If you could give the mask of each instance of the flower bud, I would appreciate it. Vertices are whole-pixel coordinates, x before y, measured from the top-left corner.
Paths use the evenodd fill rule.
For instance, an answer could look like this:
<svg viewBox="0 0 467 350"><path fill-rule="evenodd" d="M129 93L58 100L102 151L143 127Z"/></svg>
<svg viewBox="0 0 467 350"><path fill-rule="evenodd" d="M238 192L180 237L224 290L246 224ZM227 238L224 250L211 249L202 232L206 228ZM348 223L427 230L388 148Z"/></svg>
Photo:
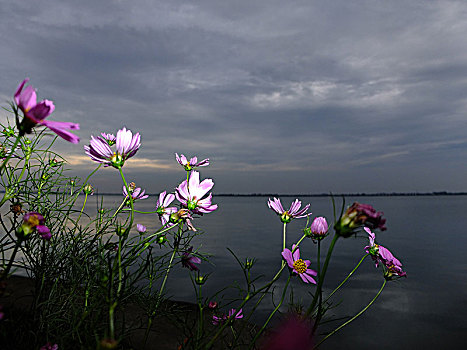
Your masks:
<svg viewBox="0 0 467 350"><path fill-rule="evenodd" d="M83 192L87 195L93 195L94 191L94 189L92 185L90 184L86 184L83 189Z"/></svg>
<svg viewBox="0 0 467 350"><path fill-rule="evenodd" d="M13 128L9 127L5 128L4 128L2 132L5 136L10 137L14 136L15 134L15 132Z"/></svg>
<svg viewBox="0 0 467 350"><path fill-rule="evenodd" d="M197 275L199 276L195 277L195 283L198 285L204 285L207 279L207 276Z"/></svg>
<svg viewBox="0 0 467 350"><path fill-rule="evenodd" d="M244 265L245 269L250 270L253 266L256 261L255 259L249 259L247 258Z"/></svg>
<svg viewBox="0 0 467 350"><path fill-rule="evenodd" d="M328 225L326 219L323 217L316 217L309 228L305 228L304 233L306 236L311 238L315 240L320 240L324 239L327 235L328 231Z"/></svg>
<svg viewBox="0 0 467 350"><path fill-rule="evenodd" d="M161 246L165 244L168 241L165 235L159 235L158 237L157 235L156 243L157 243Z"/></svg>
<svg viewBox="0 0 467 350"><path fill-rule="evenodd" d="M355 233L357 229L363 226L367 227L370 229L376 229L378 228L383 231L387 229L385 225L386 219L383 218L383 212L377 212L371 205L355 202L350 206L334 226L336 233L343 237L348 237Z"/></svg>

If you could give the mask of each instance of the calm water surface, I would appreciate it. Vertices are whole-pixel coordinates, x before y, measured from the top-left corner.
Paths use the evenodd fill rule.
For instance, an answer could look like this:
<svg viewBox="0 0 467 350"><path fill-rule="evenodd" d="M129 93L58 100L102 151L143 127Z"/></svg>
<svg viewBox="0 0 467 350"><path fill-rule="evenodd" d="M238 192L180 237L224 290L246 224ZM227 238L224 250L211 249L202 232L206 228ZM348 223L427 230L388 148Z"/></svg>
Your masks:
<svg viewBox="0 0 467 350"><path fill-rule="evenodd" d="M434 197L375 197L345 198L348 205L355 201L371 204L378 210L384 211L387 222L388 231L377 233L377 242L389 248L402 262L409 277L388 283L383 293L366 313L322 344L321 349L467 349L467 261L465 251L467 244L467 196L438 196ZM203 262L201 269L203 273L211 273L206 286L206 293L211 294L236 281L243 284L243 275L235 260L225 247L232 249L241 260L254 257L258 260L253 269L254 274L271 278L281 265L282 225L279 219L266 205L267 197L215 197L214 202L220 205L217 211L196 220L196 226L203 230L204 234L194 239L193 244L203 252L212 254L211 265ZM374 296L382 283L381 273L368 258L332 301L343 303L329 312L330 316L339 317L353 315L363 308ZM325 292L329 293L349 273L364 254L364 247L369 241L363 236L355 238L340 239L337 243L325 281ZM169 278L167 293L175 299L194 301L194 294L188 271L177 266ZM312 216L325 216L332 221L332 207L330 198L301 197L303 203L311 203ZM307 305L312 300L307 292L314 292L314 287L303 283L295 276L293 283L295 298ZM294 220L288 227L288 247L299 239L306 219ZM312 267L316 267L316 245L308 240L301 244L301 256L312 261ZM160 225L155 215L138 216L136 222L144 224L151 229L157 229ZM258 323L265 319L271 307L270 297L255 316ZM137 203L136 208L142 210L154 210L155 197ZM119 197L108 197L107 203L115 202L118 206ZM282 198L283 205L288 207L293 198ZM332 238L328 237L323 244L324 253ZM279 286L284 285L285 279L279 282ZM343 321L336 321L334 325L339 325Z"/></svg>

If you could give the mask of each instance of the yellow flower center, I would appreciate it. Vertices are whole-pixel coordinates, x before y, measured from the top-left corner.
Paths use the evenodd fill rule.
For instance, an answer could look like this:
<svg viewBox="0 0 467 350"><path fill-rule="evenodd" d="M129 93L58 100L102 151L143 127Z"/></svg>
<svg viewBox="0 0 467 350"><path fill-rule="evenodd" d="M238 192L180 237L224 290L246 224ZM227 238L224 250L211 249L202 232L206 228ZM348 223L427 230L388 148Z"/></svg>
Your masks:
<svg viewBox="0 0 467 350"><path fill-rule="evenodd" d="M293 267L298 274L300 274L305 273L307 269L307 265L306 264L302 259L298 259L293 263Z"/></svg>
<svg viewBox="0 0 467 350"><path fill-rule="evenodd" d="M37 216L36 215L32 215L28 220L29 225L33 226L31 227L36 227L40 222Z"/></svg>

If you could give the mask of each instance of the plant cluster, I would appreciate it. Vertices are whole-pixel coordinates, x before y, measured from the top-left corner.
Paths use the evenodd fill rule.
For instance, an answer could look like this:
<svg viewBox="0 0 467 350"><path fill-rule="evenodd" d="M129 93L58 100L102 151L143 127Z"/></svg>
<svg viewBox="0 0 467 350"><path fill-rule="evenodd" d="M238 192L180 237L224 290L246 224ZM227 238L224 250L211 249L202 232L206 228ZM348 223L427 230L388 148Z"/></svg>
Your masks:
<svg viewBox="0 0 467 350"><path fill-rule="evenodd" d="M278 198L269 199L267 205L279 218L282 225L282 246L278 254L278 270L270 278L255 275L255 258L242 260L232 252L244 275L244 282L236 282L240 296L234 300L223 300L220 291L212 295L203 295L203 288L210 276L203 273L203 265L209 262L208 256L193 247L193 238L202 233L198 225L200 217L218 210L212 199L213 179L201 180L199 168L208 166L211 161L175 154L175 160L182 166L185 176L172 193L164 191L158 195L153 211L145 212L137 209L139 201L145 200L150 196L125 176L126 161L135 155L142 146L141 136L123 127L114 134L105 132L91 138L84 151L97 165L87 178L81 179L71 175L65 158L53 151L58 136L72 143L79 143L79 138L68 130L79 130L79 124L46 120L56 108L51 100L37 101L36 93L25 78L14 94L14 101L8 111L14 115L15 124L2 125L0 180L4 192L0 202L0 301L15 273L26 273L32 283L32 299L24 311L17 305L0 306L0 342L4 348L19 349L106 349L131 348L131 330L143 326L125 319L128 308L140 307L144 313L144 337L147 341L156 318L172 311L164 306L166 298L165 290L171 270L178 264L187 270L193 286L197 311L195 322L184 326L185 338L180 344L180 349L247 348L279 349L281 345L307 349L316 348L325 340L366 311L381 293L387 282L405 276L401 262L386 248L376 243L375 230L386 230L384 215L369 205L356 203L334 216L333 233L327 253L322 258L321 243L330 233L330 226L325 217L316 217L310 222L309 204L303 206L297 198L286 211ZM332 298L369 255L382 272L382 286L367 306L332 331L322 334L319 330L332 304ZM325 277L337 241L353 236L364 232L370 243L362 248L363 256L344 280L328 296L323 293ZM88 199L96 192L89 180L103 167L110 167L118 171L122 182L122 200L119 206L108 208L101 199L94 212L89 210ZM287 310L284 302L295 288L306 288L310 294L309 300L290 310L277 332L269 328L270 320ZM250 319L267 295L276 300L273 310L260 326L253 326ZM306 219L302 237L291 245L287 241L287 224L297 219ZM137 222L140 215L152 215L160 219L159 229L152 230ZM314 262L301 257L312 255L309 249L299 249L303 240L311 240L317 247Z"/></svg>

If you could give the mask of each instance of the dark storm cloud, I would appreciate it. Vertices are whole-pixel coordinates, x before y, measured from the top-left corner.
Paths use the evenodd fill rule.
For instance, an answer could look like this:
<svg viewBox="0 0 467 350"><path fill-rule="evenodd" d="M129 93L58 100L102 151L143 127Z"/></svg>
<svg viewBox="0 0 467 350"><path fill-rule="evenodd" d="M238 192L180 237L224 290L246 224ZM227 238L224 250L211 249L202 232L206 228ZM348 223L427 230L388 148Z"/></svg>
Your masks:
<svg viewBox="0 0 467 350"><path fill-rule="evenodd" d="M173 152L212 158L212 167L203 171L216 177L217 189L223 192L285 192L455 190L464 190L466 143L467 79L466 4L460 1L412 2L358 1L354 2L266 1L245 2L211 1L136 1L68 2L51 0L47 1L0 2L0 38L3 50L0 60L2 77L1 96L8 99L23 76L30 76L41 98L52 98L58 107L51 119L81 122L82 144L101 131L114 132L123 125L142 134L143 147L139 153L140 163L130 172L144 181L158 177L158 183L178 181ZM81 148L60 144L61 148L82 167L86 165ZM150 191L162 190L162 185L148 185Z"/></svg>

